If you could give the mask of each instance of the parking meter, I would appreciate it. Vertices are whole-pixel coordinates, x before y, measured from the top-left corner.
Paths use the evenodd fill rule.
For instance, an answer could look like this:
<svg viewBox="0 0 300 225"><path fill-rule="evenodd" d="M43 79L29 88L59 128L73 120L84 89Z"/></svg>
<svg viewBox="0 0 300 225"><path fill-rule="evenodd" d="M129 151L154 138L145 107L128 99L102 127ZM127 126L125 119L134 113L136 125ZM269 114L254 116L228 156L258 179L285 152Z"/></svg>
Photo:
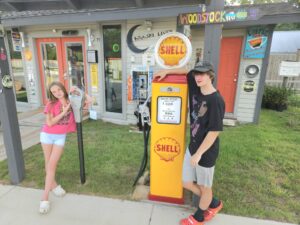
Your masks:
<svg viewBox="0 0 300 225"><path fill-rule="evenodd" d="M84 102L84 92L76 86L77 87L72 87L75 89L71 91L69 95L70 102L72 107L75 118L75 122L78 123L82 122L82 110Z"/></svg>
<svg viewBox="0 0 300 225"><path fill-rule="evenodd" d="M79 155L80 169L80 173L81 183L84 184L86 179L85 180L85 175L84 156L83 147L82 128L82 110L84 103L84 98L85 94L82 90L77 87L73 87L69 94L69 98L73 111L75 119L77 130L77 135L78 145Z"/></svg>

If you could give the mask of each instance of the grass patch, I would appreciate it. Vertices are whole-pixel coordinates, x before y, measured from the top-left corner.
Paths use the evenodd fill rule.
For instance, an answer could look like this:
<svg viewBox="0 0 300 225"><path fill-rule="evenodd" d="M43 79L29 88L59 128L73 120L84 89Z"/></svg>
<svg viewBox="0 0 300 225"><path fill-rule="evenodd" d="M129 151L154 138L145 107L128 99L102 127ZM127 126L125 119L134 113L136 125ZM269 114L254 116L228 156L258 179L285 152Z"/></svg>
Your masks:
<svg viewBox="0 0 300 225"><path fill-rule="evenodd" d="M214 194L222 199L225 204L223 212L229 214L282 221L300 224L300 166L299 162L300 156L300 124L290 124L291 114L294 121L300 121L300 108L290 107L287 111L279 112L268 110L262 110L259 125L250 124L227 128L221 135L221 149L215 172L214 187ZM84 145L87 182L83 185L80 184L79 173L79 165L76 134L68 135L65 151L58 168L57 175L57 180L65 187L68 192L112 197L124 199L129 199L132 192L132 184L138 171L143 152L143 135L129 132L129 126L121 126L99 121L86 121L83 126L84 134ZM29 187L43 188L44 166L42 150L40 145L36 145L24 152L26 171L26 177L21 185ZM7 162L3 160L0 164L0 183L9 183L7 167Z"/></svg>

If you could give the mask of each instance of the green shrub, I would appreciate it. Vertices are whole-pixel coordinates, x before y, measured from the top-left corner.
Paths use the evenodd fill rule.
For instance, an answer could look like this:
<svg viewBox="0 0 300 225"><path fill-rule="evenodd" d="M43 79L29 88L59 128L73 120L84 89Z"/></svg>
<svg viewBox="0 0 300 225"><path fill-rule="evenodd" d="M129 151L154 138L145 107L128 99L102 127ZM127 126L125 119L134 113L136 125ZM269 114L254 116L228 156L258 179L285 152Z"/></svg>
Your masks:
<svg viewBox="0 0 300 225"><path fill-rule="evenodd" d="M262 106L265 108L271 109L279 111L283 111L283 110L287 109L288 103L288 98L292 93L293 92L289 89L282 87L278 87L270 86L266 85L265 88L263 96Z"/></svg>
<svg viewBox="0 0 300 225"><path fill-rule="evenodd" d="M294 93L288 97L288 104L289 106L300 107L300 95L298 95Z"/></svg>

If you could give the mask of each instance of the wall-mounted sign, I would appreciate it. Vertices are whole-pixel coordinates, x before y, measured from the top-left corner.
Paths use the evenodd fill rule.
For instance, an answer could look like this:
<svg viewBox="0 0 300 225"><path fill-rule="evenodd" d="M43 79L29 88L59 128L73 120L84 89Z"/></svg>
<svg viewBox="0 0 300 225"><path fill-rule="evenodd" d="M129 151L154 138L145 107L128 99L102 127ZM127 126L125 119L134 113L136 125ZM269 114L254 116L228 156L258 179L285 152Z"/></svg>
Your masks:
<svg viewBox="0 0 300 225"><path fill-rule="evenodd" d="M128 32L126 41L127 41L128 48L133 52L136 53L142 53L146 52L149 48L149 42L151 46L151 42L154 44L158 39L160 37L165 34L173 31L172 29L168 29L162 30L158 29L154 29L150 31L140 24L133 26Z"/></svg>
<svg viewBox="0 0 300 225"><path fill-rule="evenodd" d="M264 58L267 44L268 39L268 35L269 31L267 28L263 27L256 27L254 28L249 28L247 31L247 36L244 51L244 58Z"/></svg>
<svg viewBox="0 0 300 225"><path fill-rule="evenodd" d="M300 76L300 62L283 61L281 61L279 69L279 76L294 77Z"/></svg>
<svg viewBox="0 0 300 225"><path fill-rule="evenodd" d="M4 48L1 47L0 50L0 60L5 61L7 58L7 56Z"/></svg>
<svg viewBox="0 0 300 225"><path fill-rule="evenodd" d="M235 22L239 21L256 20L259 18L259 9L257 8L248 8L246 9L240 8L236 9L232 9L219 11L201 12L187 13L183 14L179 14L178 19L178 25L192 25L205 24L220 23Z"/></svg>
<svg viewBox="0 0 300 225"><path fill-rule="evenodd" d="M98 63L98 57L97 50L87 50L87 62L90 63Z"/></svg>
<svg viewBox="0 0 300 225"><path fill-rule="evenodd" d="M251 80L248 80L244 82L243 89L245 92L253 92L255 88L255 82Z"/></svg>
<svg viewBox="0 0 300 225"><path fill-rule="evenodd" d="M63 32L62 30L62 35L65 36L73 36L78 35L78 30L64 30Z"/></svg>
<svg viewBox="0 0 300 225"><path fill-rule="evenodd" d="M24 52L26 62L27 61L31 61L32 59L32 53L30 49L26 49Z"/></svg>
<svg viewBox="0 0 300 225"><path fill-rule="evenodd" d="M12 79L10 75L4 75L2 79L2 83L3 87L8 88L12 88L13 87L13 83Z"/></svg>
<svg viewBox="0 0 300 225"><path fill-rule="evenodd" d="M157 41L154 52L156 61L160 66L166 69L177 68L178 68L182 67L188 63L191 57L192 49L191 43L189 39L184 35L180 33L174 32L163 35L158 41Z"/></svg>
<svg viewBox="0 0 300 225"><path fill-rule="evenodd" d="M181 98L179 97L165 97L161 96L163 97L158 97L157 116L157 121L158 123L171 124L180 124L181 114Z"/></svg>
<svg viewBox="0 0 300 225"><path fill-rule="evenodd" d="M98 92L98 64L94 63L92 64L90 64L90 71L91 77L92 91L94 92Z"/></svg>

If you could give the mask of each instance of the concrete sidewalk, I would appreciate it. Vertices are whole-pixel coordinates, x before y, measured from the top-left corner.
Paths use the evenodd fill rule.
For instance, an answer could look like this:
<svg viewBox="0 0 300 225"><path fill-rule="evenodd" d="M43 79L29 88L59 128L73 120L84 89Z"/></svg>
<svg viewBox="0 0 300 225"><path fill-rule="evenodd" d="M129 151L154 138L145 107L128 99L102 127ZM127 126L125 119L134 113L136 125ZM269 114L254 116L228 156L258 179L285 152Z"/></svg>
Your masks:
<svg viewBox="0 0 300 225"><path fill-rule="evenodd" d="M39 200L42 194L42 190L27 188L16 186L8 186L0 184L0 225L19 225L23 224L30 225L121 225L178 225L181 218L188 216L192 211L191 209L175 205L163 204L152 202L137 202L124 200L112 199L101 197L72 194L68 194L62 198L57 198L51 195L51 211L45 215L38 214ZM272 221L262 220L219 214L210 222L206 222L210 225L289 225L286 223L281 223Z"/></svg>
<svg viewBox="0 0 300 225"><path fill-rule="evenodd" d="M29 111L18 114L18 119L21 138L22 146L23 150L24 150L34 145L39 143L39 138L41 127L45 120L45 117L43 113L43 109L39 107L39 109ZM0 130L0 161L1 161L7 158L6 155L5 147L3 137L3 130Z"/></svg>

